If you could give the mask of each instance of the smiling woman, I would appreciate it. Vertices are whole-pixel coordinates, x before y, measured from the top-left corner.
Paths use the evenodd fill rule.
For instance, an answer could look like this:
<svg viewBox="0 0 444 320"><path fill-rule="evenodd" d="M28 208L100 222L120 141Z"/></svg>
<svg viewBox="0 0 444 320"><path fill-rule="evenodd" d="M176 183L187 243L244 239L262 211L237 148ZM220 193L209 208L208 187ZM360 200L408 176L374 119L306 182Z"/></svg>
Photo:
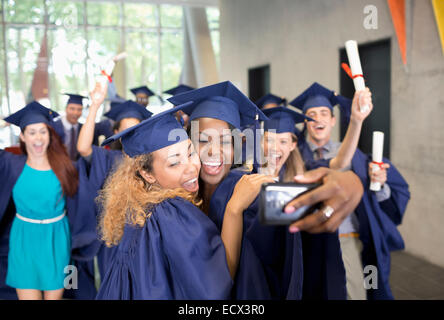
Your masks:
<svg viewBox="0 0 444 320"><path fill-rule="evenodd" d="M9 246L6 284L16 289L19 299L61 299L64 289L64 268L69 264L71 244L70 230L65 210L68 199L76 193L78 184L78 175L74 166L71 162L59 137L51 126L52 118L58 114L33 101L24 108L5 119L9 123L19 126L21 130L20 141L22 155L12 155L0 149L0 177L2 181L0 204L0 222L7 210L7 204L12 196L16 210L9 237Z"/></svg>
<svg viewBox="0 0 444 320"><path fill-rule="evenodd" d="M227 299L233 282L230 273L232 265L227 261L231 255L225 241L211 220L197 208L201 203L197 193L199 186L197 180L200 169L200 160L185 131L173 115L178 110L174 108L154 116L106 140L105 144L121 138L125 158L115 171L107 180L99 198L103 209L100 225L102 237L108 246L118 245L115 255L103 280L97 299ZM230 215L236 217L241 210L235 207ZM173 131L178 140L168 138Z"/></svg>

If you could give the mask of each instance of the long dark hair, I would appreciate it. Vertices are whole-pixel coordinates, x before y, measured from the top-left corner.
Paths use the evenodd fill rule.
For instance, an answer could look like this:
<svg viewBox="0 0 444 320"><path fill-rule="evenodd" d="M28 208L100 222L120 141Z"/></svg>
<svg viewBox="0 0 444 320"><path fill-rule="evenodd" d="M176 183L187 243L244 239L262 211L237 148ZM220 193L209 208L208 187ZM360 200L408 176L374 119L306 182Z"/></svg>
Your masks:
<svg viewBox="0 0 444 320"><path fill-rule="evenodd" d="M68 155L66 148L61 139L54 129L50 125L46 125L49 132L49 136L50 138L48 147L46 151L49 163L60 183L64 194L68 196L73 196L77 192L78 184L78 173L76 169ZM24 142L20 140L20 148L23 154L27 155L26 146ZM26 126L23 131L23 133L26 129Z"/></svg>

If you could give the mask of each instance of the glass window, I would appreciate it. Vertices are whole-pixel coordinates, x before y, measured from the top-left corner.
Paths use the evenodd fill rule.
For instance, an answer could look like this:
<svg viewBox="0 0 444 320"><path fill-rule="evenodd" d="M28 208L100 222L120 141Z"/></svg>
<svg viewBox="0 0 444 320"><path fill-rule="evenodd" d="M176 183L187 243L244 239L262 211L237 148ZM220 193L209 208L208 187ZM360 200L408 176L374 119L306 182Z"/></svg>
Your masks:
<svg viewBox="0 0 444 320"><path fill-rule="evenodd" d="M87 21L89 25L100 26L121 26L120 11L121 7L120 3L93 2L86 2L87 17Z"/></svg>
<svg viewBox="0 0 444 320"><path fill-rule="evenodd" d="M210 30L217 29L218 31L219 27L219 9L214 7L210 7L206 9L207 17L208 22Z"/></svg>
<svg viewBox="0 0 444 320"><path fill-rule="evenodd" d="M25 23L44 23L44 4L43 0L5 0L4 3L5 20L8 22Z"/></svg>
<svg viewBox="0 0 444 320"><path fill-rule="evenodd" d="M207 16L211 37L212 44L216 60L217 65L220 67L220 43L219 22L219 10L220 9L211 7L206 9Z"/></svg>
<svg viewBox="0 0 444 320"><path fill-rule="evenodd" d="M181 28L182 26L182 19L183 11L181 6L166 5L162 5L161 8L161 23L162 27L166 27Z"/></svg>
<svg viewBox="0 0 444 320"><path fill-rule="evenodd" d="M9 99L11 108L11 112L15 112L26 104L26 102L32 100L31 87L34 73L37 66L38 57L41 47L44 43L44 30L39 28L31 27L21 28L9 27L6 32L7 38L8 80L9 78Z"/></svg>
<svg viewBox="0 0 444 320"><path fill-rule="evenodd" d="M88 91L86 77L86 67L85 63L86 55L86 41L83 32L75 29L74 30L62 28L48 30L48 43L50 50L49 80L50 84L49 94L52 108L60 111L64 110L66 99L61 93L74 93L87 95Z"/></svg>
<svg viewBox="0 0 444 320"><path fill-rule="evenodd" d="M49 21L50 24L54 24L57 26L62 26L69 29L78 27L78 26L83 24L83 11L84 5L80 2L73 2L63 1L51 0L47 2L47 9Z"/></svg>
<svg viewBox="0 0 444 320"><path fill-rule="evenodd" d="M183 31L166 31L162 33L161 39L162 61L162 90L164 91L175 86L179 84L180 77L182 69L183 57Z"/></svg>
<svg viewBox="0 0 444 320"><path fill-rule="evenodd" d="M157 27L157 16L158 14L156 5L146 4L125 3L124 7L125 17L125 25L129 27Z"/></svg>
<svg viewBox="0 0 444 320"><path fill-rule="evenodd" d="M130 32L126 34L126 51L128 54L126 61L127 70L126 77L127 89L139 86L146 85L157 94L159 90L158 85L158 63L159 59L158 55L157 32ZM129 91L128 94L132 99L133 94Z"/></svg>
<svg viewBox="0 0 444 320"><path fill-rule="evenodd" d="M9 114L7 102L6 88L5 69L4 70L5 63L3 45L3 27L0 27L0 65L1 63L0 72L3 74L0 74L0 119L2 119ZM3 149L11 144L10 131L10 127L3 127L0 120L0 148Z"/></svg>
<svg viewBox="0 0 444 320"><path fill-rule="evenodd" d="M48 99L40 100L41 103L58 111L63 114L67 98L62 93L67 92L88 95L94 85L96 77L107 61L119 52L126 51L128 55L126 59L118 64L114 72L114 78L118 92L128 98L134 98L129 88L145 84L157 94L179 84L183 60L183 8L179 5L145 3L139 0L97 0L93 1L73 0L0 0L3 5L6 38L0 28L0 98L1 105L0 112L2 117L9 114L8 104L14 113L32 100L32 84L35 72L42 65L47 66L48 86L39 88L48 91ZM206 8L213 47L219 65L219 10L215 8ZM9 136L10 129L0 128L0 147L12 140ZM156 112L163 108L159 99L153 96L149 103ZM44 43L46 47L47 53L45 62L39 56ZM20 129L13 128L15 136ZM6 88L6 79L8 79L8 92ZM11 138L17 143L17 137Z"/></svg>

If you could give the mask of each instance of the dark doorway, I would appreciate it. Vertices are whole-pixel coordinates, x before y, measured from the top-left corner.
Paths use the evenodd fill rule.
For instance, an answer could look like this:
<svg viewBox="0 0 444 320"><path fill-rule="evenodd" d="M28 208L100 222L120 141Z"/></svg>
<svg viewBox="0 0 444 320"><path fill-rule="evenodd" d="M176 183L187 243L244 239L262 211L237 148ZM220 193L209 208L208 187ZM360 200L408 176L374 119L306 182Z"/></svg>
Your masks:
<svg viewBox="0 0 444 320"><path fill-rule="evenodd" d="M365 153L372 153L372 139L373 131L380 131L384 132L384 157L390 158L390 143L391 99L391 39L386 39L380 41L363 44L359 44L359 52L364 76L366 84L372 91L373 110L369 117L364 121L359 143L359 148ZM340 92L344 97L352 98L355 91L352 79L340 68ZM345 48L340 48L340 63L344 62L348 63L348 59L346 53ZM341 127L341 140L345 136L346 128Z"/></svg>
<svg viewBox="0 0 444 320"><path fill-rule="evenodd" d="M260 66L261 67L250 68L248 71L249 96L249 97L253 102L256 101L266 94L270 92L270 65Z"/></svg>

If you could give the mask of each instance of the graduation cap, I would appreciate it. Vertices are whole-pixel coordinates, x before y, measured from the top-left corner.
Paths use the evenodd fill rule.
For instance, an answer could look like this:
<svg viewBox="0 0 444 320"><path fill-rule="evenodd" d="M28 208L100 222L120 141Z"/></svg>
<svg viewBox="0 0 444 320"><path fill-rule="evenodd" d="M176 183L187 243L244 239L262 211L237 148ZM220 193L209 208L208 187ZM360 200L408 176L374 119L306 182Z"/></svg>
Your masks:
<svg viewBox="0 0 444 320"><path fill-rule="evenodd" d="M224 121L239 129L249 124L253 124L257 120L266 120L268 119L263 112L229 81L226 81L180 94L166 100L177 106L189 101L193 101L192 104L180 108L182 111L190 116L190 121L200 118L205 117L217 119Z"/></svg>
<svg viewBox="0 0 444 320"><path fill-rule="evenodd" d="M75 94L65 93L63 94L69 96L69 98L67 104L73 103L74 104L78 104L83 106L83 99L87 99L89 98L81 95Z"/></svg>
<svg viewBox="0 0 444 320"><path fill-rule="evenodd" d="M276 103L278 106L282 104L284 105L288 102L287 101L285 98L277 96L273 94L269 93L270 94L267 94L255 102L256 105L261 109L266 105L270 103Z"/></svg>
<svg viewBox="0 0 444 320"><path fill-rule="evenodd" d="M339 105L341 112L341 117L340 121L342 126L347 127L350 120L352 100L337 94L336 92L328 89L321 85L315 82L300 95L290 102L289 104L299 109L304 113L309 109L315 107L328 107L333 113L333 108L335 105Z"/></svg>
<svg viewBox="0 0 444 320"><path fill-rule="evenodd" d="M118 95L116 93L115 97L113 97L106 100L110 101L110 105L111 109L118 105L122 104L122 103L126 102L126 100Z"/></svg>
<svg viewBox="0 0 444 320"><path fill-rule="evenodd" d="M105 145L117 140L120 139L125 153L131 157L135 157L139 155L150 153L163 148L188 139L188 135L181 125L176 119L173 114L178 111L178 108L192 104L192 101L191 101L183 105L172 108L157 114L145 120L134 126L124 130L110 137L101 144ZM170 136L171 131L175 129L173 136Z"/></svg>
<svg viewBox="0 0 444 320"><path fill-rule="evenodd" d="M290 109L285 107L275 107L263 111L270 119L264 122L264 130L267 131L272 130L276 130L276 133L281 133L288 132L295 133L296 131L295 124L307 121L315 121L308 117L303 114Z"/></svg>
<svg viewBox="0 0 444 320"><path fill-rule="evenodd" d="M22 132L26 126L31 124L40 123L44 123L50 125L54 118L60 115L50 109L45 107L36 101L33 101L20 110L3 119L7 122L18 126L21 128Z"/></svg>
<svg viewBox="0 0 444 320"><path fill-rule="evenodd" d="M142 87L138 87L130 89L131 92L135 95L137 95L139 93L144 93L149 97L154 95L156 94L152 91L146 86L140 86Z"/></svg>
<svg viewBox="0 0 444 320"><path fill-rule="evenodd" d="M141 121L151 117L152 113L146 109L146 108L131 100L128 100L124 102L116 105L110 110L103 115L107 117L116 121L117 122L124 118L135 118L141 120Z"/></svg>
<svg viewBox="0 0 444 320"><path fill-rule="evenodd" d="M196 89L189 86L182 84L179 85L166 91L164 91L164 93L169 94L173 96L175 96L175 95L190 91Z"/></svg>
<svg viewBox="0 0 444 320"><path fill-rule="evenodd" d="M324 87L316 82L307 89L301 94L289 103L291 105L301 110L305 113L309 109L315 107L322 107L320 106L328 107L332 112L334 106L338 104L340 105L342 111L350 112L351 108L351 100L339 95L335 92Z"/></svg>

